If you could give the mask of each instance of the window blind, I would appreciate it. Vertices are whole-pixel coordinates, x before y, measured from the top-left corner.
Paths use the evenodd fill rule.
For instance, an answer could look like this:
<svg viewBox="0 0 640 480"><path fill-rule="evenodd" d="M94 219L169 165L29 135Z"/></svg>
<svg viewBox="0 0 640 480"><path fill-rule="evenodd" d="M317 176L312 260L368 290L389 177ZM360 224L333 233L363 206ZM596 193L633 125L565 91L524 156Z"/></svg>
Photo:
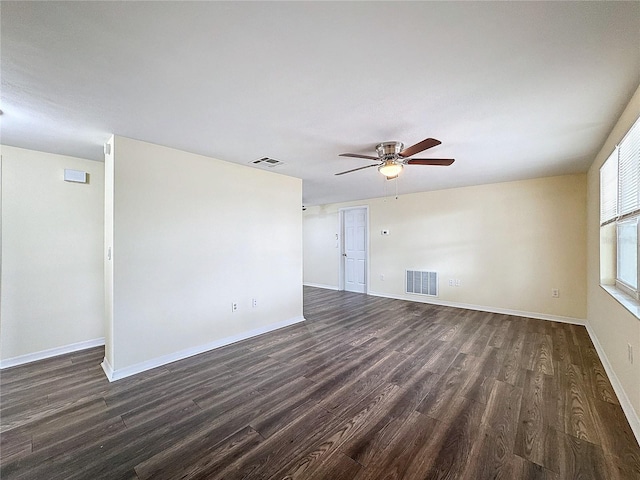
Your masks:
<svg viewBox="0 0 640 480"><path fill-rule="evenodd" d="M618 169L618 216L623 216L635 213L640 211L640 119L632 127L620 144L619 148Z"/></svg>
<svg viewBox="0 0 640 480"><path fill-rule="evenodd" d="M616 148L602 166L600 170L600 221L602 225L616 219L618 212L617 206L618 204L618 149Z"/></svg>

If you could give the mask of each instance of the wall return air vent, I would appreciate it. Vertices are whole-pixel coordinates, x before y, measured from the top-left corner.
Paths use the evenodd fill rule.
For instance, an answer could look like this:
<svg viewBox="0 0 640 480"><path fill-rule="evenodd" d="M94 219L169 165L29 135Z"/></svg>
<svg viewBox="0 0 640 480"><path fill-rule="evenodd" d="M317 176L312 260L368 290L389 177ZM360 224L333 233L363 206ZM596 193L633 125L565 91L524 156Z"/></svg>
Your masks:
<svg viewBox="0 0 640 480"><path fill-rule="evenodd" d="M438 296L438 272L414 270L406 270L406 293L418 294L432 296Z"/></svg>

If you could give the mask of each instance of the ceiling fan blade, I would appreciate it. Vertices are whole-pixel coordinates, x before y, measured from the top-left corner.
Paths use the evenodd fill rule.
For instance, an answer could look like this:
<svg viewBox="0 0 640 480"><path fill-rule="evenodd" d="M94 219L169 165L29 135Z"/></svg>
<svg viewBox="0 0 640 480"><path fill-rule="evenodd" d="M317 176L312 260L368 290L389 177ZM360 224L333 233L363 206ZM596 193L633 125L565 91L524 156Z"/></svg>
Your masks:
<svg viewBox="0 0 640 480"><path fill-rule="evenodd" d="M339 154L339 156L346 157L361 158L373 160L379 160L379 158L378 157L365 155L348 153L342 153L344 154Z"/></svg>
<svg viewBox="0 0 640 480"><path fill-rule="evenodd" d="M354 169L334 174L337 175L342 175L348 173L354 172L360 170L372 167L376 167L380 165L378 164L373 164L375 165L370 165Z"/></svg>
<svg viewBox="0 0 640 480"><path fill-rule="evenodd" d="M403 163L417 165L425 165L444 166L448 166L454 163L454 159L410 159Z"/></svg>
<svg viewBox="0 0 640 480"><path fill-rule="evenodd" d="M428 138L424 140L403 150L398 154L402 157L409 157L423 151L441 144L441 143L438 139Z"/></svg>

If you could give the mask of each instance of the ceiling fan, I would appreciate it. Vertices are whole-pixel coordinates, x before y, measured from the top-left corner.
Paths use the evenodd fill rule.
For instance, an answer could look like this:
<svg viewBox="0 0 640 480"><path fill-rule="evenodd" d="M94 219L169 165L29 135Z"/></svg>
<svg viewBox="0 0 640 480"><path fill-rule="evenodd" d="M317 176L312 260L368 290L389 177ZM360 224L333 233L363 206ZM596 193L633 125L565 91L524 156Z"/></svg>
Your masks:
<svg viewBox="0 0 640 480"><path fill-rule="evenodd" d="M407 158L416 154L441 144L438 139L428 138L405 149L403 143L395 141L379 143L376 147L377 157L373 156L349 153L340 154L339 156L348 157L369 159L378 161L378 163L334 174L341 175L368 168L374 167L378 167L378 171L382 174L389 180L397 177L405 165L421 165L450 166L454 161L454 159L441 159Z"/></svg>

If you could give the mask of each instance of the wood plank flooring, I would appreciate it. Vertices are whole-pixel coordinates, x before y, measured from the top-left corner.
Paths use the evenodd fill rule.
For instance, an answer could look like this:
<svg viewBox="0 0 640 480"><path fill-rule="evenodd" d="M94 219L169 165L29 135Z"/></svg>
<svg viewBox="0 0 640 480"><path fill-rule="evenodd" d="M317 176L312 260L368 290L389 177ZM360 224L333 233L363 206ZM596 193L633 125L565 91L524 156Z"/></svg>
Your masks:
<svg viewBox="0 0 640 480"><path fill-rule="evenodd" d="M305 322L109 384L101 370L103 348L96 348L2 371L0 375L0 478L5 479L328 479L332 480L399 479L614 479L640 479L640 450L585 329L579 326L304 287Z"/></svg>

